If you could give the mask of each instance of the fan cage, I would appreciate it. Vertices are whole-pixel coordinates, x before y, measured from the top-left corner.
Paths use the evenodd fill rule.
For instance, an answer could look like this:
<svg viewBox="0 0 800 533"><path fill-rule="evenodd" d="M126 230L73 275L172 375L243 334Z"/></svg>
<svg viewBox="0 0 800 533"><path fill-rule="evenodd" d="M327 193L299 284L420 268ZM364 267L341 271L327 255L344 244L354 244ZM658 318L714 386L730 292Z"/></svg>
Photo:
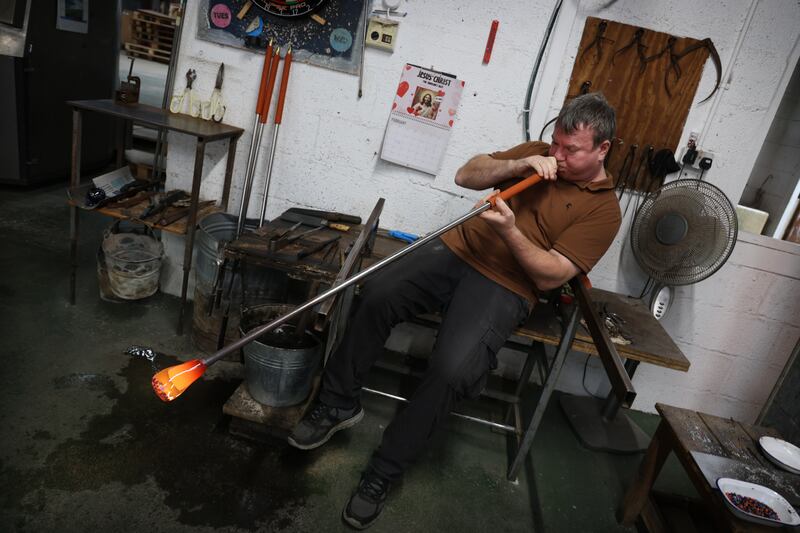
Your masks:
<svg viewBox="0 0 800 533"><path fill-rule="evenodd" d="M669 285L686 285L698 282L711 276L726 262L733 250L738 232L738 221L732 204L721 190L708 182L690 179L672 181L648 196L647 196L635 214L630 236L633 253L641 268L654 280ZM663 244L656 235L657 226L666 214L677 215L685 220L688 226L685 236L676 244Z"/></svg>

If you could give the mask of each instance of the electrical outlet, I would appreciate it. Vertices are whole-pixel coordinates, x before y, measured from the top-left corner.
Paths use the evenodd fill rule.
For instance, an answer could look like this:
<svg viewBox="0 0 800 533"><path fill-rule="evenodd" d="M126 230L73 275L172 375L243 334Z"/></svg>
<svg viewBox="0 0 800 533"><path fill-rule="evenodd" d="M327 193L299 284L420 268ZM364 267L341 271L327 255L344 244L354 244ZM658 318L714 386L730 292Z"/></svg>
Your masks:
<svg viewBox="0 0 800 533"><path fill-rule="evenodd" d="M705 159L709 159L712 163L715 159L715 155L713 152L705 150L698 150L698 156L695 161L691 166L696 169L701 170L700 164L701 160Z"/></svg>
<svg viewBox="0 0 800 533"><path fill-rule="evenodd" d="M372 17L369 19L365 39L365 44L369 46L376 47L393 53L399 27L399 22L391 19L380 17Z"/></svg>

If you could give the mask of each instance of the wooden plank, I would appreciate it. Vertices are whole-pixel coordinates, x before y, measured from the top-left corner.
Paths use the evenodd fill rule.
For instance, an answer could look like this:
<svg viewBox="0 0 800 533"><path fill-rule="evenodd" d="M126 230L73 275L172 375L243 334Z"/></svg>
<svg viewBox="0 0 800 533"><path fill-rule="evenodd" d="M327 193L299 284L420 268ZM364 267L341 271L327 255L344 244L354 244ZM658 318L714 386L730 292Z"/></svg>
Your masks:
<svg viewBox="0 0 800 533"><path fill-rule="evenodd" d="M707 426L709 431L720 443L725 448L726 452L725 457L727 457L748 463L752 463L764 466L767 460L763 457L756 447L757 445L750 435L744 430L741 423L732 419L726 419L703 413L698 413L698 415Z"/></svg>
<svg viewBox="0 0 800 533"><path fill-rule="evenodd" d="M667 147L675 152L708 55L708 50L703 47L679 59L680 78L676 81L668 53L647 63L642 73L635 45L612 59L615 52L630 43L639 28L613 21L608 21L588 16L573 67L565 102L580 94L582 83L591 82L590 92L602 91L617 113L617 137L624 140L623 146L615 145L609 156L608 169L617 177L618 170L630 146L637 143L641 148L652 143L656 151ZM647 46L645 55L653 56L664 49L672 36L645 28L641 41ZM673 48L678 53L699 42L695 39L678 37ZM598 35L598 28L603 21L607 24L599 55L597 47L591 45ZM636 190L646 190L650 184L641 178ZM664 79L668 75L671 97L667 92ZM634 169L638 164L642 149L636 152Z"/></svg>
<svg viewBox="0 0 800 533"><path fill-rule="evenodd" d="M693 451L697 451L727 457L725 448L712 436L708 434L706 424L696 412L659 403L656 403L656 409L667 422L672 429L678 442L686 454Z"/></svg>

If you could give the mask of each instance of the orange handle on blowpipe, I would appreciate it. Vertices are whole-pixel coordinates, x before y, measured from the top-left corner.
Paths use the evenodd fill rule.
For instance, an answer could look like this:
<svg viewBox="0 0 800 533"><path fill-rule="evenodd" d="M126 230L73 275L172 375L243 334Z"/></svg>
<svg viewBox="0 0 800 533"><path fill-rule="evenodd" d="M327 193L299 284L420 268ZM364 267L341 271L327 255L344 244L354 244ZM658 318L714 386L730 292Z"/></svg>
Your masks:
<svg viewBox="0 0 800 533"><path fill-rule="evenodd" d="M274 55L273 45L271 40L265 52L265 55L259 87L258 97L256 111L260 118L263 111L266 89L267 81Z"/></svg>
<svg viewBox="0 0 800 533"><path fill-rule="evenodd" d="M284 60L284 64L278 99L278 101L275 118L275 123L276 125L281 123L285 99L292 58L291 46L289 46Z"/></svg>
<svg viewBox="0 0 800 533"><path fill-rule="evenodd" d="M267 122L271 101L273 91L276 79L277 71L280 60L280 47L276 45L274 48L274 54L265 89L265 95L261 114L260 115L260 121L262 124Z"/></svg>
<svg viewBox="0 0 800 533"><path fill-rule="evenodd" d="M520 181L501 192L491 197L487 201L493 206L494 206L498 197L506 201L517 194L530 187L540 182L543 179L537 174L533 174L528 177Z"/></svg>

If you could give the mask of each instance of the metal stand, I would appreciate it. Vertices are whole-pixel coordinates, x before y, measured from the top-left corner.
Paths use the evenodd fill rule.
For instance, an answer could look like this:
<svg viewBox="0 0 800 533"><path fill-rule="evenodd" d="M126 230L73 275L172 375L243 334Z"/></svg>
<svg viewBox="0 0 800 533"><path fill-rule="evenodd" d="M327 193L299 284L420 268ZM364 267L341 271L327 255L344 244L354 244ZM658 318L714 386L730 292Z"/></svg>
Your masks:
<svg viewBox="0 0 800 533"><path fill-rule="evenodd" d="M586 396L562 395L560 399L561 406L572 428L583 445L591 450L624 454L637 453L646 450L651 438L623 412L619 412L620 403L611 391L605 400ZM625 369L632 378L639 361L628 360L625 364Z"/></svg>

